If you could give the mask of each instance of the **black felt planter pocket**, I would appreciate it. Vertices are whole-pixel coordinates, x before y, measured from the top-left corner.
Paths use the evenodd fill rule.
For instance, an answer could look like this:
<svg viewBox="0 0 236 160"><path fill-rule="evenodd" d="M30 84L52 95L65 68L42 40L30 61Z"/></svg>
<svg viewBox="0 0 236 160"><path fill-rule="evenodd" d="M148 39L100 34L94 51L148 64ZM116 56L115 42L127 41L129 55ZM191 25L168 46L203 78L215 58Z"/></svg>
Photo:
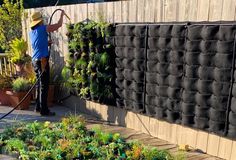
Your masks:
<svg viewBox="0 0 236 160"><path fill-rule="evenodd" d="M218 36L219 36L219 40L230 41L228 40L233 40L234 38L235 29L235 25L223 25L219 27L219 31Z"/></svg>
<svg viewBox="0 0 236 160"><path fill-rule="evenodd" d="M126 36L124 39L124 42L122 43L126 44L123 46L130 47L135 47L134 44L134 37L130 36Z"/></svg>
<svg viewBox="0 0 236 160"><path fill-rule="evenodd" d="M196 103L196 97L195 99L196 93L196 92L183 91L182 98L185 103L194 103L192 104Z"/></svg>
<svg viewBox="0 0 236 160"><path fill-rule="evenodd" d="M135 48L134 51L134 58L139 59L145 60L146 56L145 55L145 49L141 48Z"/></svg>
<svg viewBox="0 0 236 160"><path fill-rule="evenodd" d="M159 32L160 37L171 37L171 33L173 32L171 32L174 25L164 24L162 25L160 25Z"/></svg>
<svg viewBox="0 0 236 160"><path fill-rule="evenodd" d="M149 37L148 40L148 47L151 49L157 49L158 47L158 45L159 37Z"/></svg>
<svg viewBox="0 0 236 160"><path fill-rule="evenodd" d="M234 126L230 124L229 123L229 127L227 136L235 139L236 137L236 126Z"/></svg>
<svg viewBox="0 0 236 160"><path fill-rule="evenodd" d="M169 66L169 70L168 68L170 74L177 76L179 76L183 75L183 65L170 64Z"/></svg>
<svg viewBox="0 0 236 160"><path fill-rule="evenodd" d="M159 51L155 49L148 49L147 54L147 58L148 60L157 61L158 59L158 53Z"/></svg>
<svg viewBox="0 0 236 160"><path fill-rule="evenodd" d="M194 127L201 129L205 129L209 128L209 119L207 118L198 117L194 117L194 124L195 122Z"/></svg>
<svg viewBox="0 0 236 160"><path fill-rule="evenodd" d="M141 93L133 92L132 95L132 99L136 102L144 103L144 96L142 92Z"/></svg>
<svg viewBox="0 0 236 160"><path fill-rule="evenodd" d="M137 83L141 83L144 82L144 72L140 71L133 71L133 78Z"/></svg>
<svg viewBox="0 0 236 160"><path fill-rule="evenodd" d="M227 96L229 93L230 87L230 83L228 82L218 82L214 81L212 85L213 89L213 94L217 96Z"/></svg>
<svg viewBox="0 0 236 160"><path fill-rule="evenodd" d="M146 85L146 91L148 95L157 95L157 92L156 94L158 87L157 89L157 85L147 84Z"/></svg>
<svg viewBox="0 0 236 160"><path fill-rule="evenodd" d="M219 68L231 68L232 66L232 61L233 55L231 54L219 54L218 52L215 56L215 66Z"/></svg>
<svg viewBox="0 0 236 160"><path fill-rule="evenodd" d="M211 107L204 107L196 106L195 109L195 115L198 117L203 117L208 118L210 114L209 113L209 108Z"/></svg>
<svg viewBox="0 0 236 160"><path fill-rule="evenodd" d="M175 112L168 110L166 111L167 117L167 121L172 123L179 119L180 115L179 112Z"/></svg>
<svg viewBox="0 0 236 160"><path fill-rule="evenodd" d="M234 42L232 41L217 41L217 52L222 53L228 54L232 54L233 50L233 46L232 48Z"/></svg>
<svg viewBox="0 0 236 160"><path fill-rule="evenodd" d="M194 52L200 52L200 47L201 41L200 40L196 40L194 41L187 41L185 46L187 51L189 52L187 53Z"/></svg>
<svg viewBox="0 0 236 160"><path fill-rule="evenodd" d="M117 27L116 25L115 34L116 36L120 36L125 35L124 31L125 29L125 25L118 25Z"/></svg>
<svg viewBox="0 0 236 160"><path fill-rule="evenodd" d="M205 52L203 53L210 52L216 52L217 48L216 49L216 44L217 40L202 40L200 44L200 48L201 52Z"/></svg>
<svg viewBox="0 0 236 160"><path fill-rule="evenodd" d="M169 55L169 51L161 50L160 49L157 53L157 59L158 57L157 61L159 61L161 63L166 63L170 62Z"/></svg>
<svg viewBox="0 0 236 160"><path fill-rule="evenodd" d="M144 90L144 84L143 83L139 83L133 82L132 85L133 90L137 92L143 92Z"/></svg>
<svg viewBox="0 0 236 160"><path fill-rule="evenodd" d="M145 38L144 37L140 38L138 37L134 37L133 42L133 46L136 48L145 48Z"/></svg>
<svg viewBox="0 0 236 160"><path fill-rule="evenodd" d="M216 96L212 95L210 99L210 105L215 109L219 111L225 111L227 108L228 96ZM231 106L233 106L232 104Z"/></svg>
<svg viewBox="0 0 236 160"><path fill-rule="evenodd" d="M146 35L146 25L138 25L140 26L135 26L134 31L134 35L138 37L142 37Z"/></svg>
<svg viewBox="0 0 236 160"><path fill-rule="evenodd" d="M182 76L175 76L169 75L166 79L166 80L172 88L182 88L183 84L182 86Z"/></svg>
<svg viewBox="0 0 236 160"><path fill-rule="evenodd" d="M142 60L133 60L132 63L133 69L139 71L144 71L145 65L144 66L145 62Z"/></svg>
<svg viewBox="0 0 236 160"><path fill-rule="evenodd" d="M183 59L184 53L185 52L181 51L171 50L169 54L169 58L172 63L182 64L183 66L184 57Z"/></svg>
<svg viewBox="0 0 236 160"><path fill-rule="evenodd" d="M156 61L148 61L147 64L147 71L150 72L157 72L158 70L158 62Z"/></svg>
<svg viewBox="0 0 236 160"><path fill-rule="evenodd" d="M124 68L131 70L133 70L134 69L133 64L132 62L134 61L129 59L125 59L124 58L123 63Z"/></svg>
<svg viewBox="0 0 236 160"><path fill-rule="evenodd" d="M116 69L116 77L119 79L123 79L124 78L124 74L123 69L116 68L115 71Z"/></svg>
<svg viewBox="0 0 236 160"><path fill-rule="evenodd" d="M197 85L198 79L196 78L184 78L183 86L186 91L197 91Z"/></svg>
<svg viewBox="0 0 236 160"><path fill-rule="evenodd" d="M168 97L168 86L157 86L156 89L156 94L162 97Z"/></svg>
<svg viewBox="0 0 236 160"><path fill-rule="evenodd" d="M223 122L218 122L210 120L209 121L209 131L216 132L214 133L222 134L224 130L225 126L225 123Z"/></svg>
<svg viewBox="0 0 236 160"><path fill-rule="evenodd" d="M133 91L131 90L124 90L123 95L124 93L124 98L127 100L133 100L132 93L133 95Z"/></svg>
<svg viewBox="0 0 236 160"><path fill-rule="evenodd" d="M162 118L166 117L165 109L163 108L156 107L155 109L156 113L155 117L159 119L164 119Z"/></svg>
<svg viewBox="0 0 236 160"><path fill-rule="evenodd" d="M197 93L196 96L196 103L200 106L209 106L210 102L211 94L203 94Z"/></svg>
<svg viewBox="0 0 236 160"><path fill-rule="evenodd" d="M147 71L146 76L146 81L149 83L153 83L157 84L158 82L158 78L159 78L158 74L154 73L148 73Z"/></svg>
<svg viewBox="0 0 236 160"><path fill-rule="evenodd" d="M126 25L128 26L124 26L124 30L123 31L126 36L135 36L134 31L134 30L136 26L134 25Z"/></svg>
<svg viewBox="0 0 236 160"><path fill-rule="evenodd" d="M150 116L155 116L156 113L155 106L149 105L145 105L146 114Z"/></svg>
<svg viewBox="0 0 236 160"><path fill-rule="evenodd" d="M215 67L210 67L200 66L198 70L199 78L203 80L214 80L214 71Z"/></svg>
<svg viewBox="0 0 236 160"><path fill-rule="evenodd" d="M199 65L199 59L200 53L196 52L187 52L185 55L185 60L186 64L191 65Z"/></svg>
<svg viewBox="0 0 236 160"><path fill-rule="evenodd" d="M202 27L201 33L200 34L204 40L213 40L217 39L217 34L219 29L219 25L201 25Z"/></svg>
<svg viewBox="0 0 236 160"><path fill-rule="evenodd" d="M170 38L165 38L159 37L157 44L157 47L161 49L169 49L170 51L171 48L171 44L170 46L171 42L170 44L171 40Z"/></svg>
<svg viewBox="0 0 236 160"><path fill-rule="evenodd" d="M151 25L149 26L148 35L151 37L155 37L159 36L159 33L160 25Z"/></svg>
<svg viewBox="0 0 236 160"><path fill-rule="evenodd" d="M133 76L132 75L133 71L128 69L125 69L124 72L124 76L125 80L133 81L131 80L133 80Z"/></svg>
<svg viewBox="0 0 236 160"><path fill-rule="evenodd" d="M124 68L123 63L123 58L117 58L115 59L116 63L116 67L119 68Z"/></svg>
<svg viewBox="0 0 236 160"><path fill-rule="evenodd" d="M171 48L174 50L184 50L185 39L183 38L172 38L170 44Z"/></svg>
<svg viewBox="0 0 236 160"><path fill-rule="evenodd" d="M168 103L168 98L166 97L158 97L157 95L156 100L156 106L163 108L165 108L166 110Z"/></svg>
<svg viewBox="0 0 236 160"><path fill-rule="evenodd" d="M164 74L168 74L169 73L168 69L169 71L169 64L167 63L158 63L157 66L157 72L164 75Z"/></svg>
<svg viewBox="0 0 236 160"><path fill-rule="evenodd" d="M182 113L182 122L181 120L182 125L191 126L194 124L194 116L190 115L183 115Z"/></svg>
<svg viewBox="0 0 236 160"><path fill-rule="evenodd" d="M229 82L231 79L231 69L215 68L214 71L214 77L216 81L227 82ZM235 73L234 75L236 75Z"/></svg>
<svg viewBox="0 0 236 160"><path fill-rule="evenodd" d="M183 114L186 115L190 115L194 116L195 110L195 104L186 103L182 102L181 105L181 109Z"/></svg>
<svg viewBox="0 0 236 160"><path fill-rule="evenodd" d="M226 111L220 111L213 109L215 108L210 108L210 113L209 111L210 115L210 119L217 122L225 122L226 116Z"/></svg>
<svg viewBox="0 0 236 160"><path fill-rule="evenodd" d="M204 94L212 93L212 81L206 80L198 80L197 84L197 88L199 92L199 93Z"/></svg>
<svg viewBox="0 0 236 160"><path fill-rule="evenodd" d="M172 99L180 99L181 97L181 89L177 88L173 88L169 87L167 91L168 97L170 97Z"/></svg>
<svg viewBox="0 0 236 160"><path fill-rule="evenodd" d="M133 60L135 57L134 56L134 52L135 52L134 48L126 47L125 47L123 52L125 52L123 54L124 58L131 59Z"/></svg>
<svg viewBox="0 0 236 160"><path fill-rule="evenodd" d="M231 111L229 114L229 123L234 126L236 126L236 114Z"/></svg>
<svg viewBox="0 0 236 160"><path fill-rule="evenodd" d="M180 100L176 100L168 98L167 101L167 108L172 111L181 111L181 107Z"/></svg>
<svg viewBox="0 0 236 160"><path fill-rule="evenodd" d="M189 40L193 40L202 39L202 37L200 33L201 33L203 26L201 25L189 25L191 26L186 26L188 27L187 30L188 30L187 33L187 37Z"/></svg>
<svg viewBox="0 0 236 160"><path fill-rule="evenodd" d="M119 88L124 88L124 82L123 84L124 80L122 79L117 79L116 78L115 83L118 87Z"/></svg>
<svg viewBox="0 0 236 160"><path fill-rule="evenodd" d="M156 96L152 96L146 95L146 104L154 106L157 106L157 103Z"/></svg>
<svg viewBox="0 0 236 160"><path fill-rule="evenodd" d="M115 39L115 45L118 47L125 47L126 45L125 41L125 37L123 36L116 36Z"/></svg>
<svg viewBox="0 0 236 160"><path fill-rule="evenodd" d="M198 70L199 66L197 65L193 66L187 65L185 67L185 76L189 78L198 78L199 77L198 72Z"/></svg>
<svg viewBox="0 0 236 160"><path fill-rule="evenodd" d="M123 58L124 56L124 48L120 47L116 47L115 50L116 56L119 58Z"/></svg>
<svg viewBox="0 0 236 160"><path fill-rule="evenodd" d="M214 58L215 54L211 54L201 53L200 55L199 53L199 57L198 61L199 59L199 64L202 66L214 66Z"/></svg>

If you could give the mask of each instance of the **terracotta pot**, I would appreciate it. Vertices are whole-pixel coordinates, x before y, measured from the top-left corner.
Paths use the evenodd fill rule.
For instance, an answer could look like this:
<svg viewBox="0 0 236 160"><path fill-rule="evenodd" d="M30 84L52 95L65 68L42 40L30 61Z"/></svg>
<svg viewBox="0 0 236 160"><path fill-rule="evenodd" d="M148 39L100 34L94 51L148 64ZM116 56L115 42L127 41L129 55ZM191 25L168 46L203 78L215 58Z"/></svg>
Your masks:
<svg viewBox="0 0 236 160"><path fill-rule="evenodd" d="M17 92L9 91L10 90L6 91L6 93L9 97L10 104L12 107L16 107L17 103L18 105L19 103L24 97L27 93L28 92ZM29 107L31 100L31 94L30 94L17 109L26 110L24 109L29 109Z"/></svg>
<svg viewBox="0 0 236 160"><path fill-rule="evenodd" d="M6 91L9 89L4 89L0 90L0 105L7 106L11 105L10 104L9 97L6 93Z"/></svg>
<svg viewBox="0 0 236 160"><path fill-rule="evenodd" d="M54 96L54 92L55 86L53 85L49 85L48 94L47 103L48 107L52 107L53 106Z"/></svg>

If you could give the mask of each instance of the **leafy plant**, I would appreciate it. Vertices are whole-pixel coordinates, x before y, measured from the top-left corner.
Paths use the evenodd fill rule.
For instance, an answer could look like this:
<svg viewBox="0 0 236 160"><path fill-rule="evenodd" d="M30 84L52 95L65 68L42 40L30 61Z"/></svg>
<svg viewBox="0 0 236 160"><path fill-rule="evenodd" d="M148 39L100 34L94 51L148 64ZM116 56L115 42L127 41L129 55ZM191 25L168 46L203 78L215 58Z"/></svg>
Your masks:
<svg viewBox="0 0 236 160"><path fill-rule="evenodd" d="M11 88L12 78L10 76L6 75L0 75L0 90L3 89L7 88Z"/></svg>
<svg viewBox="0 0 236 160"><path fill-rule="evenodd" d="M27 42L23 39L22 38L20 39L17 38L13 40L10 45L10 52L8 54L9 57L11 62L15 64L23 64L31 61L31 57L28 55L26 53L28 47Z"/></svg>
<svg viewBox="0 0 236 160"><path fill-rule="evenodd" d="M21 23L23 12L23 0L15 0L17 1L9 0L4 0L2 5L0 7L0 45L0 50L5 51L9 51L10 47L9 44L13 39L22 37L22 27Z"/></svg>
<svg viewBox="0 0 236 160"><path fill-rule="evenodd" d="M14 92L21 92L28 91L30 87L30 84L28 80L22 77L20 77L18 78L14 80L13 79L12 88Z"/></svg>

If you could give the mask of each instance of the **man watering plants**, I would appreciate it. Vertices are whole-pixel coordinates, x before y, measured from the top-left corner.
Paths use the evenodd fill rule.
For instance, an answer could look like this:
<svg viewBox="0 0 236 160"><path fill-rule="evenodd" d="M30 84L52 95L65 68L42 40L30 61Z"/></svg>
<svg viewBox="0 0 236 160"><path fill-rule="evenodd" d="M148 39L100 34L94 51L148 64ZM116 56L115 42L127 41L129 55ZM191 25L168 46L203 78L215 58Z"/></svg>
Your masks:
<svg viewBox="0 0 236 160"><path fill-rule="evenodd" d="M43 116L52 116L56 114L48 109L47 102L49 83L49 75L50 77L49 68L49 53L48 46L52 43L48 41L48 34L49 32L53 32L59 29L62 25L63 21L63 17L65 13L62 9L60 18L58 22L58 23L50 25L44 25L42 16L40 12L36 12L31 15L31 25L30 23L31 30L29 33L31 44L33 50L32 57L32 63L36 74L36 78L39 79L38 83L36 87L36 91L37 95L36 100L36 106L35 111L40 113Z"/></svg>

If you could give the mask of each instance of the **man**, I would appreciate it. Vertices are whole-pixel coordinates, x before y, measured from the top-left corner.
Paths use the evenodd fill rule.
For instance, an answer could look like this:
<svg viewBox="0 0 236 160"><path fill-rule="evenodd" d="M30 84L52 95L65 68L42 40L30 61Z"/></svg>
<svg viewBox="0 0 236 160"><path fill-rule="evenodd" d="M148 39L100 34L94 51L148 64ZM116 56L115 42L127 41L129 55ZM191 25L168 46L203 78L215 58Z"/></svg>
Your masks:
<svg viewBox="0 0 236 160"><path fill-rule="evenodd" d="M47 102L49 83L49 75L50 77L49 68L49 55L48 46L50 45L48 41L48 34L49 32L53 32L57 30L62 26L63 21L63 17L65 14L63 10L62 12L58 23L51 25L44 25L42 16L40 12L36 12L31 15L31 25L30 23L31 30L29 34L33 51L32 58L32 62L37 79L39 78L39 80L36 89L37 94L36 101L36 106L35 111L39 112L43 116L52 116L56 114L48 109ZM38 77L42 74L41 78Z"/></svg>

